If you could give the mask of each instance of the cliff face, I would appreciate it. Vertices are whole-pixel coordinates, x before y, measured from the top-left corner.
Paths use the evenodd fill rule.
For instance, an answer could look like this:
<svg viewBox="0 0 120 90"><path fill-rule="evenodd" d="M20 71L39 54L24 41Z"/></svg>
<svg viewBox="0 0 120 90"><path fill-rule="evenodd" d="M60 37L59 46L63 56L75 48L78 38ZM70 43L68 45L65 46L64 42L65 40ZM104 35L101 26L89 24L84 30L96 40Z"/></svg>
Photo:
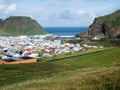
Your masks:
<svg viewBox="0 0 120 90"><path fill-rule="evenodd" d="M80 34L79 35L79 36L84 37L95 37L96 36L101 37L105 37L103 36L110 38L117 38L115 37L120 38L120 10L112 14L96 18L95 19L92 25L90 25L88 30Z"/></svg>
<svg viewBox="0 0 120 90"><path fill-rule="evenodd" d="M0 18L0 28L2 28L3 22L2 18L1 20Z"/></svg>
<svg viewBox="0 0 120 90"><path fill-rule="evenodd" d="M12 16L10 17L3 21L4 20L0 20L0 35L36 35L47 34L47 32L43 30L43 28L37 23L38 22L34 20L29 17L14 16Z"/></svg>

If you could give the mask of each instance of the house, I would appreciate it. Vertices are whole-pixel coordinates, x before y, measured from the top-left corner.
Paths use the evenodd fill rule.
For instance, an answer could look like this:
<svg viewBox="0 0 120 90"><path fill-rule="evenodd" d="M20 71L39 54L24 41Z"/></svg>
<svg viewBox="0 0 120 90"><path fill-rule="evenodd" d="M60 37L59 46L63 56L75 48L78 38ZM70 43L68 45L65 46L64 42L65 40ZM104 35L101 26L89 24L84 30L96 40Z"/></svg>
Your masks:
<svg viewBox="0 0 120 90"><path fill-rule="evenodd" d="M92 40L100 40L100 38L98 37L93 37Z"/></svg>
<svg viewBox="0 0 120 90"><path fill-rule="evenodd" d="M3 59L5 60L0 60L0 64L17 64L30 63L37 62L37 59L36 58L28 57L16 57L18 58L14 57L13 58Z"/></svg>
<svg viewBox="0 0 120 90"><path fill-rule="evenodd" d="M46 53L41 56L43 57L52 57L53 55L49 53Z"/></svg>

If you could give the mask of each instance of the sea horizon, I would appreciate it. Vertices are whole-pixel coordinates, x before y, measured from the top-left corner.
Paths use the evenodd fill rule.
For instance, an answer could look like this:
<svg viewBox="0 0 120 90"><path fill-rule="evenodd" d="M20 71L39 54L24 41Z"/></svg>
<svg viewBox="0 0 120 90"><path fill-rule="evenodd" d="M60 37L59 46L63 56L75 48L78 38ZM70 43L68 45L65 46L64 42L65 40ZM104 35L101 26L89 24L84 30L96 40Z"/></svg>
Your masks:
<svg viewBox="0 0 120 90"><path fill-rule="evenodd" d="M63 26L57 27L59 26L55 27L57 26L53 27L43 27L44 29L45 30L49 33L54 35L63 36L75 36L75 35L88 29L88 26L82 26L84 27L75 26L77 27L73 26Z"/></svg>

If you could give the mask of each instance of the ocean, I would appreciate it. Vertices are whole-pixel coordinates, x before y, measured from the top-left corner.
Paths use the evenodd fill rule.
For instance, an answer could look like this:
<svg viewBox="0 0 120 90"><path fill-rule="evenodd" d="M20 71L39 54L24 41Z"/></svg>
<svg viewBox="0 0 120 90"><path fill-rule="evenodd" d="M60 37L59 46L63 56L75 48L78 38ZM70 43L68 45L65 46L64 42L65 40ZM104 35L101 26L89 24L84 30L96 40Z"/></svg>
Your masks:
<svg viewBox="0 0 120 90"><path fill-rule="evenodd" d="M45 30L51 34L55 35L64 36L75 36L75 35L88 29L88 27L44 27Z"/></svg>

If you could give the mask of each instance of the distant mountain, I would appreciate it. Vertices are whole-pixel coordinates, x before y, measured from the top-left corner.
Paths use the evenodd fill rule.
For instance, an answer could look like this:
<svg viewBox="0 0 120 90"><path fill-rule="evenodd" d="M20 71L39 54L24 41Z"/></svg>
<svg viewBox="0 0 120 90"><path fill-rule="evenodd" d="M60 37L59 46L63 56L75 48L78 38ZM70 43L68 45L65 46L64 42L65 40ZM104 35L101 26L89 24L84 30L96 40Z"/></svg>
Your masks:
<svg viewBox="0 0 120 90"><path fill-rule="evenodd" d="M47 34L47 32L43 30L43 28L37 23L38 22L34 20L29 17L16 16L12 16L10 17L5 20L0 19L0 35L36 35Z"/></svg>
<svg viewBox="0 0 120 90"><path fill-rule="evenodd" d="M117 11L111 14L104 16L96 18L95 19L92 25L90 25L88 30L82 33L78 34L79 37L95 37L96 36L101 37L116 38L120 38L120 10Z"/></svg>

